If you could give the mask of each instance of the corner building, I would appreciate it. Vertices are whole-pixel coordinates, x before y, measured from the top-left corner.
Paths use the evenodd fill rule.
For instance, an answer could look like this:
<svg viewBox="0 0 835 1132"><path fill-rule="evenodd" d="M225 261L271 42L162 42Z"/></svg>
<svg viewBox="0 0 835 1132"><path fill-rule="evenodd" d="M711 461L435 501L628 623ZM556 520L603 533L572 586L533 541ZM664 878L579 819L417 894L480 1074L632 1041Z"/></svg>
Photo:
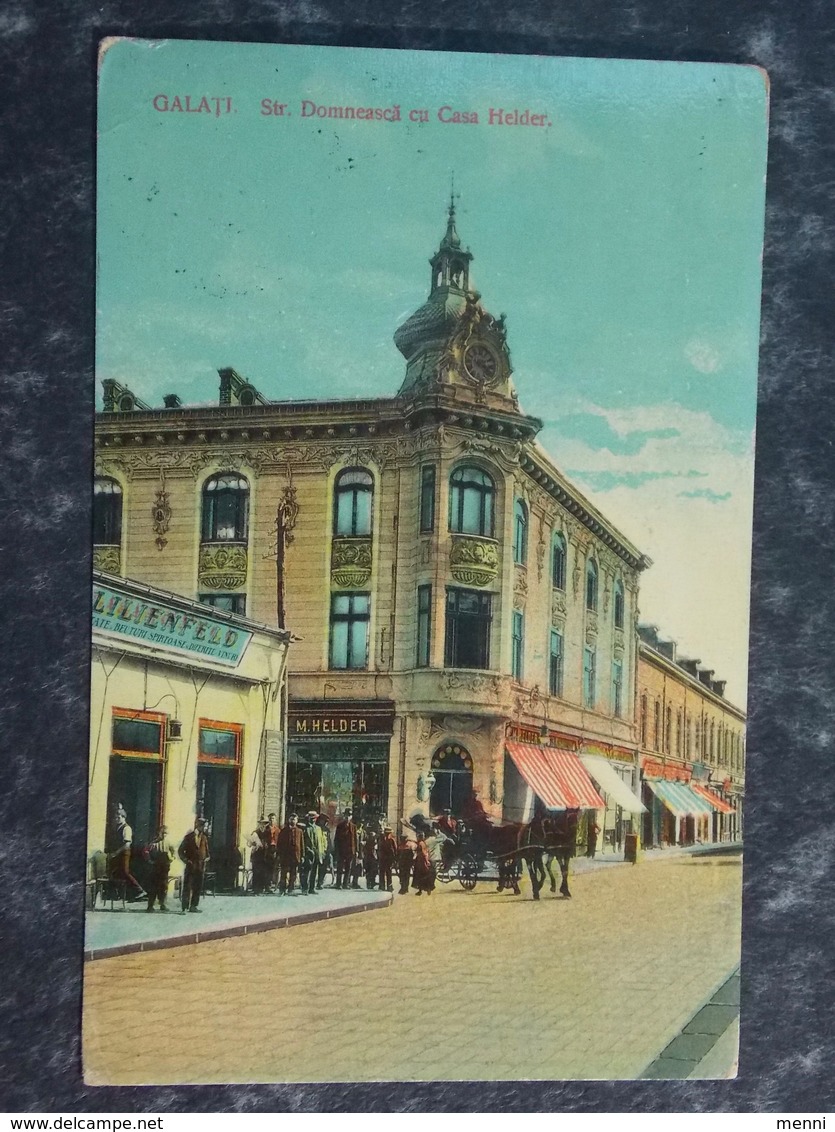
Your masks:
<svg viewBox="0 0 835 1132"><path fill-rule="evenodd" d="M105 410L97 417L96 564L267 624L286 624L299 639L289 653L289 717L281 791L286 807L383 811L392 819L450 808L461 814L474 792L494 818L523 818L531 809L533 789L522 748L535 745L606 760L630 790L639 791L639 760L634 716L639 574L650 562L564 477L535 440L542 423L521 410L514 386L504 316L491 316L470 283L471 253L461 245L451 205L445 235L432 259L428 299L394 334L406 364L398 395L379 399L271 402L233 369L221 369L218 405L186 408L171 394L164 409L151 409L115 381L105 381Z"/></svg>

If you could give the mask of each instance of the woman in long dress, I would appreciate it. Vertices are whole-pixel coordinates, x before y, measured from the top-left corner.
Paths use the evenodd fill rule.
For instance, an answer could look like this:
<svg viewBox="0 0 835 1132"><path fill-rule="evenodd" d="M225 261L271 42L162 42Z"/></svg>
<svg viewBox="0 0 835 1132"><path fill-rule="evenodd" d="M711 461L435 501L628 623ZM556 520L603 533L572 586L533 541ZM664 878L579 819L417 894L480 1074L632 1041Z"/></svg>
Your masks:
<svg viewBox="0 0 835 1132"><path fill-rule="evenodd" d="M424 892L431 894L435 886L435 870L430 858L428 849L424 837L420 835L416 844L413 871L413 880L412 885L418 896Z"/></svg>

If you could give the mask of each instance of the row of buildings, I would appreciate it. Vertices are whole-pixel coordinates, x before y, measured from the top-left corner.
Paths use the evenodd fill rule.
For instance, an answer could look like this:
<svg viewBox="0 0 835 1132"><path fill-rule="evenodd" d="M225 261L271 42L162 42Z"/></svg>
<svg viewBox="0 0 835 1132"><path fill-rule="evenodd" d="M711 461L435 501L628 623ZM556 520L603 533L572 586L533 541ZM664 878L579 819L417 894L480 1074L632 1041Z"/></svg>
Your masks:
<svg viewBox="0 0 835 1132"><path fill-rule="evenodd" d="M93 705L90 782L90 850L102 848L115 801L124 802L137 841L150 840L160 822L183 831L197 812L210 820L215 851L234 861L261 812L383 812L391 819L468 807L474 795L495 820L527 820L537 797L554 808L591 800L606 845L638 832L646 845L741 836L745 714L724 699L724 684L699 661L676 657L675 645L638 621L640 574L652 564L558 469L536 440L542 422L522 412L513 385L504 316L492 317L470 283L471 253L461 245L451 205L446 232L430 264L429 299L394 334L406 371L396 397L372 399L271 402L232 368L221 369L218 404L185 407L173 393L154 409L112 378L104 381L104 411L97 415L94 514Z"/></svg>

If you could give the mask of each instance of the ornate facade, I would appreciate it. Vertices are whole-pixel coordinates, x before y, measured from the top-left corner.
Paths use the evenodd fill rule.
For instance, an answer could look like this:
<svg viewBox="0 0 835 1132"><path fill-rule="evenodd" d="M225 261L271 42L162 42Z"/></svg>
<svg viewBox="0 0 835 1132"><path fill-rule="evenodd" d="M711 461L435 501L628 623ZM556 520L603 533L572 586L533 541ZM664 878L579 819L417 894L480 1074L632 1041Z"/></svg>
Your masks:
<svg viewBox="0 0 835 1132"><path fill-rule="evenodd" d="M505 319L488 313L470 282L471 254L461 246L451 205L447 229L431 264L429 297L394 335L406 367L400 391L388 399L270 402L234 370L222 369L219 402L213 407L184 407L173 394L162 409L149 409L117 382L105 382L105 410L97 418L96 561L104 568L273 625L284 608L286 624L300 640L290 649L290 717L283 790L289 805L379 808L393 818L461 804L472 787L494 817L504 813L507 735L613 759L637 789L638 759L635 706L639 574L650 563L561 473L535 441L542 422L522 412L513 383Z"/></svg>

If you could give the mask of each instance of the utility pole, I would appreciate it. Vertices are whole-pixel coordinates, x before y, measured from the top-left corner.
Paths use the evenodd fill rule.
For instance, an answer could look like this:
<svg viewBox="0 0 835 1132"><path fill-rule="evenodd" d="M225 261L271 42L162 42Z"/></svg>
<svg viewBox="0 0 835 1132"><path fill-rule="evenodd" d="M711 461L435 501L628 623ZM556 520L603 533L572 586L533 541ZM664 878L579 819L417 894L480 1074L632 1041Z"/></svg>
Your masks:
<svg viewBox="0 0 835 1132"><path fill-rule="evenodd" d="M286 548L294 539L293 530L295 526L299 508L296 489L293 483L291 470L288 464L287 471L287 483L284 488L277 510L276 521L276 582L277 626L282 629L286 628L286 591L285 576Z"/></svg>

